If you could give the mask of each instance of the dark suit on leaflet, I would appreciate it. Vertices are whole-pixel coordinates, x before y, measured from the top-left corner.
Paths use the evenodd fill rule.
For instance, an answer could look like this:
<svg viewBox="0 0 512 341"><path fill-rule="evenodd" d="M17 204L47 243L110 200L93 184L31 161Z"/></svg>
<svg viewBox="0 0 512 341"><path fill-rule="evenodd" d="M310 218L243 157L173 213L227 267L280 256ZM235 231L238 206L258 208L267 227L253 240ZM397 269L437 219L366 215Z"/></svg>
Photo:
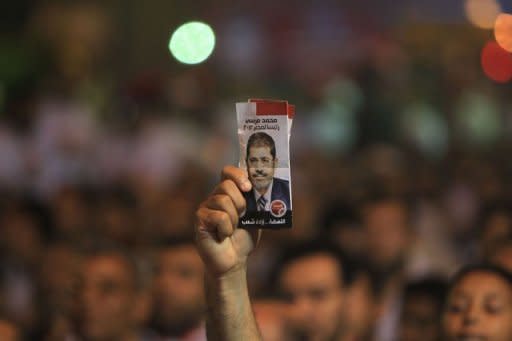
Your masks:
<svg viewBox="0 0 512 341"><path fill-rule="evenodd" d="M271 202L275 200L280 200L284 202L287 210L291 210L290 202L290 198L289 181L282 179L273 177L273 180L271 196ZM257 206L254 193L252 189L251 191L243 193L246 200L246 212L252 212L257 211Z"/></svg>

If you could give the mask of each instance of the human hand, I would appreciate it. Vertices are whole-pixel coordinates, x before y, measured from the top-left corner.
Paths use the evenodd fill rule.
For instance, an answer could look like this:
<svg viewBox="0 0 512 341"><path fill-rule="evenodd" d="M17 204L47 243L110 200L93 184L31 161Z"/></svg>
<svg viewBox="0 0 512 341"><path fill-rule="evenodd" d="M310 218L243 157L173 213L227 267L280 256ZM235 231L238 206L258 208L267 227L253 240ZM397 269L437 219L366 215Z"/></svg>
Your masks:
<svg viewBox="0 0 512 341"><path fill-rule="evenodd" d="M239 218L244 212L246 208L246 202L242 192L249 192L252 187L245 170L232 166L225 166L221 174L221 181L206 200L201 203L196 213L196 221L195 226L196 242L199 252L209 274L218 278L240 270L245 271L247 258L257 243L260 234L260 230L248 230L237 228Z"/></svg>

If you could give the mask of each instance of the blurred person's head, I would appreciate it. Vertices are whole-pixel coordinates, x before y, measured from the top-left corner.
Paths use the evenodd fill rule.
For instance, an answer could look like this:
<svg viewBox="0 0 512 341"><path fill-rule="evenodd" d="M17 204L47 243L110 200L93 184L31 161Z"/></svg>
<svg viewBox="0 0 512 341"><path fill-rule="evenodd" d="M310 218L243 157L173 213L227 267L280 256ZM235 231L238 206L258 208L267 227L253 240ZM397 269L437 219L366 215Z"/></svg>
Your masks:
<svg viewBox="0 0 512 341"><path fill-rule="evenodd" d="M351 280L345 258L338 248L325 242L312 242L294 246L285 253L277 269L277 276L280 292L289 304L287 308L291 331L297 339L318 340L336 340L341 338L345 331L344 326L346 286Z"/></svg>
<svg viewBox="0 0 512 341"><path fill-rule="evenodd" d="M483 258L488 258L494 251L497 245L505 239L512 238L512 205L501 202L499 203L493 203L483 208L480 219L479 226L480 253Z"/></svg>
<svg viewBox="0 0 512 341"><path fill-rule="evenodd" d="M204 285L204 267L192 239L167 240L157 248L155 274L152 291L153 299L153 309L150 324L153 330L163 336L174 337L181 337L201 326L205 314Z"/></svg>
<svg viewBox="0 0 512 341"><path fill-rule="evenodd" d="M499 266L511 272L512 272L512 238L508 238L496 244L493 251L489 252L488 256L486 260L488 262Z"/></svg>
<svg viewBox="0 0 512 341"><path fill-rule="evenodd" d="M360 172L367 173L370 181L376 181L381 189L394 193L406 193L409 185L408 183L412 169L408 169L408 165L405 155L402 150L389 144L381 144L373 144L358 153L359 159L357 164Z"/></svg>
<svg viewBox="0 0 512 341"><path fill-rule="evenodd" d="M262 336L265 341L285 341L290 339L287 323L286 313L286 304L277 300L254 300L252 306L257 324Z"/></svg>
<svg viewBox="0 0 512 341"><path fill-rule="evenodd" d="M21 334L19 329L16 324L9 320L4 318L0 318L0 340L5 341L17 341L21 340Z"/></svg>
<svg viewBox="0 0 512 341"><path fill-rule="evenodd" d="M42 295L46 305L53 310L66 314L70 313L73 302L73 291L75 287L77 277L79 274L79 253L68 244L61 242L56 242L47 246L43 256L40 261L39 282Z"/></svg>
<svg viewBox="0 0 512 341"><path fill-rule="evenodd" d="M122 245L132 245L136 238L135 234L136 216L136 200L127 188L120 187L108 189L99 196L96 208L96 226L100 235L109 240ZM143 238L142 233L137 236Z"/></svg>
<svg viewBox="0 0 512 341"><path fill-rule="evenodd" d="M320 226L325 229L327 236L335 243L349 256L355 258L360 257L364 251L364 232L361 227L360 218L356 209L349 204L340 200L335 200L326 210L323 214Z"/></svg>
<svg viewBox="0 0 512 341"><path fill-rule="evenodd" d="M250 136L247 143L246 160L249 178L255 190L263 195L268 189L273 179L275 170L277 163L275 142L271 136L263 132L257 132Z"/></svg>
<svg viewBox="0 0 512 341"><path fill-rule="evenodd" d="M464 268L452 279L445 304L442 318L443 340L449 341L470 340L503 341L512 340L512 275L501 268L490 265L478 265Z"/></svg>
<svg viewBox="0 0 512 341"><path fill-rule="evenodd" d="M156 231L150 231L157 240L173 238L178 238L178 239L191 236L191 231L190 227L193 221L193 215L196 205L195 201L179 192L168 192L162 199L157 209L158 209L156 225Z"/></svg>
<svg viewBox="0 0 512 341"><path fill-rule="evenodd" d="M384 194L377 194L364 202L361 208L362 219L366 240L366 256L368 264L376 282L380 285L385 285L387 281L395 275L401 272L404 268L408 251L411 246L413 234L409 219L409 208L403 198Z"/></svg>
<svg viewBox="0 0 512 341"><path fill-rule="evenodd" d="M44 239L40 217L36 214L25 200L21 199L3 210L0 214L0 226L2 226L2 232L0 235L0 245L5 258L11 262L18 265L31 267L36 265L39 259L43 246Z"/></svg>
<svg viewBox="0 0 512 341"><path fill-rule="evenodd" d="M56 237L61 237L70 240L75 240L84 234L90 223L90 209L87 195L81 188L71 187L63 187L57 191L51 199L51 206L54 226Z"/></svg>
<svg viewBox="0 0 512 341"><path fill-rule="evenodd" d="M90 252L83 256L81 279L78 291L77 318L77 329L79 336L85 340L130 340L136 336L138 329L146 317L147 299L143 290L143 285L136 263L123 249L107 248Z"/></svg>
<svg viewBox="0 0 512 341"><path fill-rule="evenodd" d="M441 341L441 330L440 319L447 287L447 283L445 280L435 277L423 279L408 283L404 288L403 301L399 331L400 341Z"/></svg>

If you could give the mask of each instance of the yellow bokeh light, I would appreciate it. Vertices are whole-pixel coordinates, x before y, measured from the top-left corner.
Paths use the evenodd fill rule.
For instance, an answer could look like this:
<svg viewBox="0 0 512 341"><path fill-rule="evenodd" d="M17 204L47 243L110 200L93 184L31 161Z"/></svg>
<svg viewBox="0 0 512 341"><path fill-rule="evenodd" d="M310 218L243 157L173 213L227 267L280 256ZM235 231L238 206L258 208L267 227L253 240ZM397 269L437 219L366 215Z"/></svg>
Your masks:
<svg viewBox="0 0 512 341"><path fill-rule="evenodd" d="M501 12L501 7L496 0L466 0L465 5L466 16L471 23L476 26L480 28L486 29L490 29L494 28L494 24L496 19Z"/></svg>
<svg viewBox="0 0 512 341"><path fill-rule="evenodd" d="M505 50L512 53L512 15L503 13L497 17L495 24L494 29L495 38L498 44Z"/></svg>

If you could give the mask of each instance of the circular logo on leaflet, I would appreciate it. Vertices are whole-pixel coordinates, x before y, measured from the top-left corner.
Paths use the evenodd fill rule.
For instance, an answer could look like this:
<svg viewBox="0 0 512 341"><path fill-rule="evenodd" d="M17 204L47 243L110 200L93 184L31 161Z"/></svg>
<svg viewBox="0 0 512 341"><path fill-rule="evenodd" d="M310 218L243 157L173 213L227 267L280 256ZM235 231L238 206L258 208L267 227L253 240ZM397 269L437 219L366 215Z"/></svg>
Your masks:
<svg viewBox="0 0 512 341"><path fill-rule="evenodd" d="M287 207L285 203L281 200L273 200L270 205L270 211L272 215L279 218L280 217L284 216L287 210Z"/></svg>

